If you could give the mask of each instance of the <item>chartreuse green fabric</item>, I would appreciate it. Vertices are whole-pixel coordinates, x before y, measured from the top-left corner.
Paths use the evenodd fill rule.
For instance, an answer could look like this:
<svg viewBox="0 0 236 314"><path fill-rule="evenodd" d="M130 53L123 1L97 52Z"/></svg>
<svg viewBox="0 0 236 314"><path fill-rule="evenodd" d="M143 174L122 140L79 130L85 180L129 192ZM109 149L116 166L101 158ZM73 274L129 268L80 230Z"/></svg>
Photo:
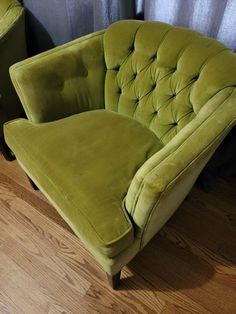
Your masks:
<svg viewBox="0 0 236 314"><path fill-rule="evenodd" d="M17 0L1 0L0 3L0 139L3 134L3 122L20 116L23 112L23 110L9 76L9 67L13 64L25 58L26 56L25 30L24 21L24 9Z"/></svg>
<svg viewBox="0 0 236 314"><path fill-rule="evenodd" d="M236 122L236 55L222 44L193 31L157 22L129 21L116 22L106 30L92 34L17 64L11 68L12 79L30 121L22 119L5 124L5 138L23 168L40 188L108 273L113 276L144 247L172 215L189 192L199 174L220 143Z"/></svg>
<svg viewBox="0 0 236 314"><path fill-rule="evenodd" d="M27 166L27 170L34 180L56 204L64 218L68 221L75 233L86 239L101 253L109 257L115 256L132 244L134 239L133 226L123 205L127 190L136 171L146 160L164 146L153 133L133 119L108 110L94 110L65 118L54 122L35 124L25 119L18 119L6 126L6 135L8 143L16 154L17 159Z"/></svg>
<svg viewBox="0 0 236 314"><path fill-rule="evenodd" d="M13 83L20 98L28 118L32 121L36 123L52 121L69 116L76 113L90 110L104 108L104 83L106 68L104 61L103 42L103 37L104 31L100 31L83 37L23 61L13 66L11 70Z"/></svg>

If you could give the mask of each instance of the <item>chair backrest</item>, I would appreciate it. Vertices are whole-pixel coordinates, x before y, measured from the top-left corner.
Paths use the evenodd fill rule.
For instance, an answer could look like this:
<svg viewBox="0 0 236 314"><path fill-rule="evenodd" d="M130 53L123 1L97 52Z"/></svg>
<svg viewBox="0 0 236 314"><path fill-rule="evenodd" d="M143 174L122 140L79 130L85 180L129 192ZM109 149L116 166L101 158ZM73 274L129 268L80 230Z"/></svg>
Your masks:
<svg viewBox="0 0 236 314"><path fill-rule="evenodd" d="M104 41L105 60L107 69L105 84L105 105L107 109L116 111L136 119L153 131L164 144L168 143L180 130L194 118L205 104L220 91L227 87L236 85L236 56L231 50L220 43L201 34L188 29L174 27L160 22L147 22L126 20L115 23L109 27L105 34Z"/></svg>

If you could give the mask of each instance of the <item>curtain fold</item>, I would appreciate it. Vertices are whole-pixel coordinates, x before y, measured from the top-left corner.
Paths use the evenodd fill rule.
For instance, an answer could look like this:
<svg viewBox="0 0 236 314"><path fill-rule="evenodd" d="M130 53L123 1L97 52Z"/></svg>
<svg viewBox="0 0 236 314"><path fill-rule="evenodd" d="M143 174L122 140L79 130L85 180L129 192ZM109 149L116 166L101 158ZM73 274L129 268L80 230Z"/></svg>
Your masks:
<svg viewBox="0 0 236 314"><path fill-rule="evenodd" d="M30 36L35 46L35 52L39 52L92 32L98 30L105 28L110 24L120 19L143 18L147 20L157 20L180 26L189 27L221 41L236 51L236 0L49 0L22 0L23 3L27 10L28 28L30 32Z"/></svg>
<svg viewBox="0 0 236 314"><path fill-rule="evenodd" d="M120 19L131 19L136 18L136 1L134 0L49 0L21 0L26 10L28 35L30 43L30 52L33 54L46 50L74 39L92 32L105 28L110 24ZM137 2L141 2L137 5L137 9L141 13L143 3L139 0Z"/></svg>
<svg viewBox="0 0 236 314"><path fill-rule="evenodd" d="M144 18L147 20L157 20L179 26L187 27L199 31L224 43L232 49L236 50L236 0L156 0L144 0Z"/></svg>
<svg viewBox="0 0 236 314"><path fill-rule="evenodd" d="M118 20L123 19L130 19L135 18L135 1L131 0L130 1L124 0L108 0L110 1L104 0L94 0L93 3L94 21L94 31L99 30L107 27L112 23Z"/></svg>

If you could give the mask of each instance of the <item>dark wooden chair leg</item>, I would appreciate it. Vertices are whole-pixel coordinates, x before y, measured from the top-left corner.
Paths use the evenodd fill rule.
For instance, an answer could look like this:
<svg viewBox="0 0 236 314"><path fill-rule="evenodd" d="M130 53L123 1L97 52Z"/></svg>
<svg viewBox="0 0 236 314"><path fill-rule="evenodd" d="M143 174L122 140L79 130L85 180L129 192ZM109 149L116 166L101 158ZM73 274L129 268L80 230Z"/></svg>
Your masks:
<svg viewBox="0 0 236 314"><path fill-rule="evenodd" d="M36 185L31 179L27 174L27 176L29 181L31 185L34 190L39 190L39 189Z"/></svg>
<svg viewBox="0 0 236 314"><path fill-rule="evenodd" d="M120 282L121 270L120 272L113 276L112 276L108 274L107 273L107 278L110 285L113 289L116 289Z"/></svg>
<svg viewBox="0 0 236 314"><path fill-rule="evenodd" d="M6 143L4 139L5 138L0 138L0 149L3 155L6 160L11 161L15 159L15 156L14 155L9 148Z"/></svg>

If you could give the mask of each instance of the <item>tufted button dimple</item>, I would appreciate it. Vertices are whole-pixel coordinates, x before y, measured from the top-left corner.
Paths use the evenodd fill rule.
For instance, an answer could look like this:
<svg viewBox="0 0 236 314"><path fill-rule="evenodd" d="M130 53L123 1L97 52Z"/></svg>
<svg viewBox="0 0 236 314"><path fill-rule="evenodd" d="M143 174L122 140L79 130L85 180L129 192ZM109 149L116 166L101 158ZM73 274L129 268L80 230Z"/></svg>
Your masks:
<svg viewBox="0 0 236 314"><path fill-rule="evenodd" d="M196 81L199 77L200 74L196 75L195 75L192 80Z"/></svg>
<svg viewBox="0 0 236 314"><path fill-rule="evenodd" d="M120 70L120 66L118 65L112 70L119 71Z"/></svg>
<svg viewBox="0 0 236 314"><path fill-rule="evenodd" d="M131 47L130 45L129 51L132 52L134 51L134 48L135 50L134 43Z"/></svg>
<svg viewBox="0 0 236 314"><path fill-rule="evenodd" d="M173 98L176 97L176 93L173 93L170 97L171 100Z"/></svg>
<svg viewBox="0 0 236 314"><path fill-rule="evenodd" d="M133 75L133 79L135 79L137 77L137 73L134 73Z"/></svg>
<svg viewBox="0 0 236 314"><path fill-rule="evenodd" d="M190 113L194 112L193 104L190 102L189 101L189 106L191 109L190 108Z"/></svg>
<svg viewBox="0 0 236 314"><path fill-rule="evenodd" d="M118 94L121 94L122 92L121 88L119 86L118 90Z"/></svg>
<svg viewBox="0 0 236 314"><path fill-rule="evenodd" d="M151 61L155 61L157 57L158 56L154 55L150 58Z"/></svg>
<svg viewBox="0 0 236 314"><path fill-rule="evenodd" d="M153 83L152 88L153 91L156 87L156 83Z"/></svg>

